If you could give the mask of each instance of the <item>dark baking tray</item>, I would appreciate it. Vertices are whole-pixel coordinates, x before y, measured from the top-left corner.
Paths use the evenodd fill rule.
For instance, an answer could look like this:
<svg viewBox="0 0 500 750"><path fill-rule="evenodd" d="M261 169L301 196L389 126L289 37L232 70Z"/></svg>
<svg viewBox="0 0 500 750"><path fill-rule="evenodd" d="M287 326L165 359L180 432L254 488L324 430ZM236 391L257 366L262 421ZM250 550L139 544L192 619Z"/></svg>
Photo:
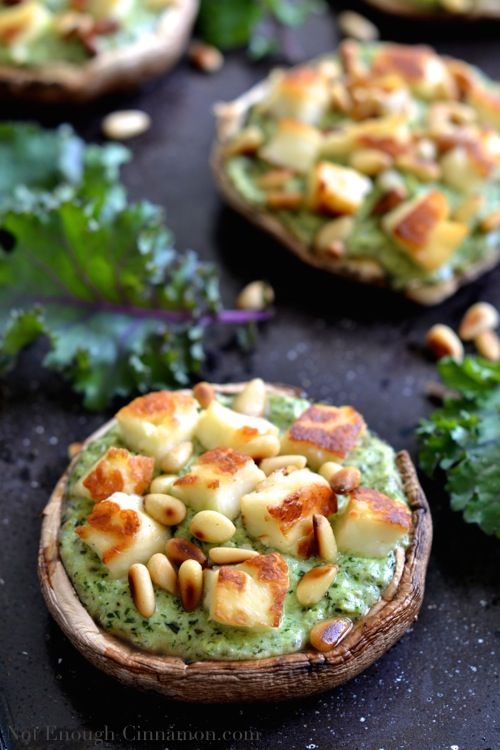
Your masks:
<svg viewBox="0 0 500 750"><path fill-rule="evenodd" d="M0 596L0 679L4 686L0 703L0 745L61 750L80 748L249 748L302 750L496 750L500 747L499 673L500 631L500 545L454 515L438 486L426 483L435 523L435 538L424 605L418 623L389 653L351 683L318 698L275 705L200 707L178 704L125 688L93 669L70 645L46 612L36 578L36 559L41 513L52 487L65 466L67 445L88 435L104 418L87 413L58 377L44 373L37 364L36 352L29 352L3 386L0 408L0 462L2 482ZM125 173L133 198L148 198L165 206L180 248L193 247L220 265L225 302L230 305L241 285L254 278L267 277L277 290L276 318L261 331L255 353L243 358L228 344L211 357L208 375L218 381L235 380L258 374L270 381L290 382L304 387L316 399L355 404L382 437L415 453L414 426L430 407L423 393L427 382L435 377L435 369L421 349L426 329L435 321L456 324L467 305L480 298L500 305L500 270L495 271L435 309L420 309L394 296L340 282L308 268L219 203L207 163L213 133L212 102L239 94L262 76L268 67L250 65L243 55L233 55L219 74L207 77L183 66L139 95L104 102L86 110L4 109L3 116L34 117L48 124L70 119L87 139L98 139L100 116L119 106L139 106L152 114L153 129L132 143L135 159ZM499 76L498 25L468 25L451 30L383 19L384 38L434 42L441 52L457 54ZM313 21L297 35L305 56L332 49L337 42L334 19L328 16ZM220 343L230 342L229 332L219 333Z"/></svg>

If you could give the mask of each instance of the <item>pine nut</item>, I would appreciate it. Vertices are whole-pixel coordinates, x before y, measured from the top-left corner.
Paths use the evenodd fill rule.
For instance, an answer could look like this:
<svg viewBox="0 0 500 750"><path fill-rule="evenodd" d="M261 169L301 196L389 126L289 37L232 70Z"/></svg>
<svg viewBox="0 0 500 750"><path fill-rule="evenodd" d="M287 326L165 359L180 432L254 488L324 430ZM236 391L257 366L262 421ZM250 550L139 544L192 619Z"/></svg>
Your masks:
<svg viewBox="0 0 500 750"><path fill-rule="evenodd" d="M147 131L151 125L151 119L147 113L139 110L122 110L107 115L102 122L102 131L107 138L114 140L126 140L137 136Z"/></svg>
<svg viewBox="0 0 500 750"><path fill-rule="evenodd" d="M497 309L489 303L483 302L478 302L470 307L466 312L459 326L459 336L464 341L470 341L476 339L478 335L485 331L495 329L499 323L499 315Z"/></svg>
<svg viewBox="0 0 500 750"><path fill-rule="evenodd" d="M337 546L333 530L331 524L325 516L318 514L313 514L313 527L318 556L328 562L335 562L337 555Z"/></svg>
<svg viewBox="0 0 500 750"><path fill-rule="evenodd" d="M272 473L281 469L298 470L305 468L307 464L307 459L301 455L280 455L274 457L263 459L258 467L268 476Z"/></svg>
<svg viewBox="0 0 500 750"><path fill-rule="evenodd" d="M168 490L169 491L173 483L177 478L176 474L172 475L166 474L157 476L152 482L150 486L150 493L155 494L169 494Z"/></svg>
<svg viewBox="0 0 500 750"><path fill-rule="evenodd" d="M72 459L82 450L82 443L78 442L74 442L70 444L69 444L67 452L68 452L68 456L71 460Z"/></svg>
<svg viewBox="0 0 500 750"><path fill-rule="evenodd" d="M144 508L147 513L160 523L166 526L172 526L177 525L183 521L186 515L186 506L179 500L171 495L159 493L152 493L144 496Z"/></svg>
<svg viewBox="0 0 500 750"><path fill-rule="evenodd" d="M265 413L267 401L267 395L265 383L262 379L257 378L248 382L234 400L232 406L233 410L248 416L258 417L262 417Z"/></svg>
<svg viewBox="0 0 500 750"><path fill-rule="evenodd" d="M338 15L338 25L343 35L359 41L366 42L373 41L379 38L379 32L376 26L366 18L360 14L353 11L344 11Z"/></svg>
<svg viewBox="0 0 500 750"><path fill-rule="evenodd" d="M344 467L331 478L330 485L334 492L340 494L345 494L353 491L360 485L361 479L361 472L357 467L347 466L349 467Z"/></svg>
<svg viewBox="0 0 500 750"><path fill-rule="evenodd" d="M335 462L326 462L321 466L318 473L322 476L330 483L333 477L336 474L344 468L342 465Z"/></svg>
<svg viewBox="0 0 500 750"><path fill-rule="evenodd" d="M294 210L302 207L304 203L304 197L302 193L297 191L282 191L276 190L274 191L269 191L266 196L266 204L269 208L274 209Z"/></svg>
<svg viewBox="0 0 500 750"><path fill-rule="evenodd" d="M176 537L169 540L166 544L166 555L172 564L179 566L184 562L191 559L196 561L202 566L206 565L207 559L202 550L197 546L188 540L181 537Z"/></svg>
<svg viewBox="0 0 500 750"><path fill-rule="evenodd" d="M150 559L147 564L148 571L154 584L174 595L177 595L178 591L177 572L171 563L165 555L161 553L155 553Z"/></svg>
<svg viewBox="0 0 500 750"><path fill-rule="evenodd" d="M281 187L294 177L294 172L287 169L272 169L265 173L257 180L258 184L263 190L267 190Z"/></svg>
<svg viewBox="0 0 500 750"><path fill-rule="evenodd" d="M335 81L331 87L330 92L333 108L335 110L346 113L351 109L352 103L351 97L345 85L339 81Z"/></svg>
<svg viewBox="0 0 500 750"><path fill-rule="evenodd" d="M263 437L257 438L253 441L253 445L256 456L261 459L276 456L280 453L281 446L279 437L271 435L264 435Z"/></svg>
<svg viewBox="0 0 500 750"><path fill-rule="evenodd" d="M463 360L464 353L463 346L460 340L453 330L448 326L441 324L436 324L428 332L426 338L426 344L428 348L435 356L438 360L444 357L451 357L459 361Z"/></svg>
<svg viewBox="0 0 500 750"><path fill-rule="evenodd" d="M244 287L238 296L236 302L236 307L239 309L260 311L272 305L274 301L274 291L270 285L263 281L254 281Z"/></svg>
<svg viewBox="0 0 500 750"><path fill-rule="evenodd" d="M204 382L199 382L194 386L193 391L193 395L196 399L202 408L207 408L210 404L215 398L215 391L213 387L210 383Z"/></svg>
<svg viewBox="0 0 500 750"><path fill-rule="evenodd" d="M136 608L143 617L148 618L154 614L156 607L156 602L154 590L150 574L148 569L144 564L136 563L131 566L128 572L128 580L132 599Z"/></svg>
<svg viewBox="0 0 500 750"><path fill-rule="evenodd" d="M480 355L489 361L496 362L500 361L500 340L495 331L487 330L482 332L476 337L474 342L477 350Z"/></svg>
<svg viewBox="0 0 500 750"><path fill-rule="evenodd" d="M242 131L224 146L224 155L228 158L239 155L246 154L250 155L255 153L264 143L264 136L261 130L254 126L250 126Z"/></svg>
<svg viewBox="0 0 500 750"><path fill-rule="evenodd" d="M353 625L352 621L348 618L344 617L337 617L319 623L312 628L309 638L312 646L320 652L327 652L331 650L341 642L350 631Z"/></svg>
<svg viewBox="0 0 500 750"><path fill-rule="evenodd" d="M242 548L230 547L214 547L209 550L209 557L212 563L219 565L224 565L237 564L259 555L259 553L254 550Z"/></svg>
<svg viewBox="0 0 500 750"><path fill-rule="evenodd" d="M232 521L224 515L214 510L205 510L197 513L193 518L189 527L191 534L201 541L213 544L222 544L232 538L236 530L236 528Z"/></svg>
<svg viewBox="0 0 500 750"><path fill-rule="evenodd" d="M356 170L366 175L371 176L379 174L388 169L392 163L392 158L384 152L377 149L360 149L352 154L349 161L351 167Z"/></svg>
<svg viewBox="0 0 500 750"><path fill-rule="evenodd" d="M349 236L353 230L354 226L354 220L348 216L343 216L326 223L317 233L314 241L315 249L320 252L325 252L330 250L333 243L345 241Z"/></svg>
<svg viewBox="0 0 500 750"><path fill-rule="evenodd" d="M423 181L431 181L438 180L441 175L441 168L437 163L430 161L426 161L412 155L403 155L396 160L396 165L403 170L411 173Z"/></svg>
<svg viewBox="0 0 500 750"><path fill-rule="evenodd" d="M200 71L208 73L213 73L221 69L224 63L224 58L219 49L211 45L201 42L195 40L191 42L188 51L188 57L191 63Z"/></svg>
<svg viewBox="0 0 500 750"><path fill-rule="evenodd" d="M201 564L193 559L188 559L181 564L178 574L178 579L179 591L183 608L187 611L193 611L197 607L201 600L203 589L203 572Z"/></svg>
<svg viewBox="0 0 500 750"><path fill-rule="evenodd" d="M385 192L396 191L406 195L406 188L405 183L401 175L396 170L389 170L379 175L377 182L378 187Z"/></svg>
<svg viewBox="0 0 500 750"><path fill-rule="evenodd" d="M160 464L160 468L167 473L178 473L182 469L192 456L193 450L193 444L189 440L181 443L170 451L166 456L161 459Z"/></svg>
<svg viewBox="0 0 500 750"><path fill-rule="evenodd" d="M318 603L324 596L336 577L338 570L337 566L333 565L326 565L313 568L302 576L297 586L296 593L297 599L302 607L311 607Z"/></svg>

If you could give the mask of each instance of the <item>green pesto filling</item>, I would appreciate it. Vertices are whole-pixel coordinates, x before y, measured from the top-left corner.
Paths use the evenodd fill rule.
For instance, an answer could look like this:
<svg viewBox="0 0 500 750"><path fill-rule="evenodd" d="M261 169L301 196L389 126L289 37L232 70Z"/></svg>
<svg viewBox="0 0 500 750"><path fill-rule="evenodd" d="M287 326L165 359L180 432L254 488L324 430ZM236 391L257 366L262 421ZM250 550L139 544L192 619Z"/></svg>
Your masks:
<svg viewBox="0 0 500 750"><path fill-rule="evenodd" d="M280 628L272 631L256 632L222 626L209 620L207 611L201 607L189 613L183 610L177 597L158 589L156 613L146 620L134 608L126 579L112 579L99 559L76 535L74 529L84 522L93 504L72 494L74 484L110 445L121 445L117 429L113 428L103 437L91 443L81 455L72 475L64 508L60 538L61 558L82 602L93 618L108 631L146 650L183 657L188 660L201 659L242 659L272 656L298 651L306 645L309 632L314 624L329 617L342 614L356 619L365 614L378 599L392 578L394 566L394 553L382 559L371 559L342 555L338 556L339 573L324 599L310 609L302 609L295 596L296 585L302 574L321 562L316 558L301 561L284 554L289 570L290 588L286 598ZM398 500L406 502L392 449L372 434L367 434L356 449L349 454L346 463L360 467L364 485L375 488ZM308 407L308 401L291 397L271 396L268 418L283 430ZM248 546L264 552L270 551L248 537L241 523L236 519L237 532L227 546ZM186 519L176 530L176 535L189 537L188 525L193 514L190 510ZM211 545L202 545L206 552Z"/></svg>
<svg viewBox="0 0 500 750"><path fill-rule="evenodd" d="M14 43L9 45L0 45L0 64L13 64L26 67L34 67L57 62L77 64L86 62L89 58L89 54L82 43L75 37L62 37L56 29L55 18L60 14L71 10L69 0L40 0L40 4L44 6L53 16L38 36L30 41ZM96 43L100 53L110 51L135 42L143 35L154 32L160 15L166 10L149 8L144 0L130 0L130 7L124 15L117 20L119 27L116 31L96 36ZM4 3L0 2L0 12Z"/></svg>
<svg viewBox="0 0 500 750"><path fill-rule="evenodd" d="M430 273L414 262L382 229L379 217L371 216L371 211L383 193L374 179L373 188L356 215L352 217L354 221L354 228L345 243L346 258L374 260L383 267L393 287L399 289L414 285L442 283L462 273L475 264L495 256L500 245L500 231L484 233L479 227L479 221L471 226L471 230L460 246L441 267ZM227 159L225 165L226 172L233 186L246 201L265 210L266 193L258 186L258 179L271 165L258 157L234 156ZM314 239L318 231L335 217L315 214L305 209L295 210L274 210L274 214L291 233L314 252ZM452 212L464 198L464 194L439 181L422 183L415 177L391 166L391 171L398 172L405 184L408 200L437 188L446 195ZM481 194L485 200L483 211L485 215L496 210L500 202L500 183L488 182L481 186ZM271 117L253 108L248 114L245 125L255 125L262 129L267 139L273 132L277 124ZM337 113L328 113L317 126L324 130L349 122L349 118ZM422 100L413 99L417 106L411 122L416 128L424 123L429 104ZM295 177L283 186L283 191L306 191L305 178ZM374 51L372 46L366 44L363 48L365 62L369 63ZM347 161L335 156L334 163L347 165ZM477 70L476 75L488 84L487 79ZM328 156L321 156L322 160L329 161Z"/></svg>

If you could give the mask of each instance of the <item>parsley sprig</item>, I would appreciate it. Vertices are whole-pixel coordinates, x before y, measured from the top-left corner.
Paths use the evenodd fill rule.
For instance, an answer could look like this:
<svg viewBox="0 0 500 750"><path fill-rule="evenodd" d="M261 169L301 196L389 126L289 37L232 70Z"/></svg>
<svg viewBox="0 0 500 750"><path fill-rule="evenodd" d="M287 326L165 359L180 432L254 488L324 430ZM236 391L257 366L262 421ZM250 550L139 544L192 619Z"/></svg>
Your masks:
<svg viewBox="0 0 500 750"><path fill-rule="evenodd" d="M439 363L438 368L445 386L456 393L445 398L443 407L435 411L428 420L422 421L418 429L420 445L420 463L425 472L432 477L440 468L446 476L446 488L450 495L451 508L462 512L467 523L477 523L485 533L495 535L500 538L500 363L492 363L475 356L467 356L462 363L447 359Z"/></svg>

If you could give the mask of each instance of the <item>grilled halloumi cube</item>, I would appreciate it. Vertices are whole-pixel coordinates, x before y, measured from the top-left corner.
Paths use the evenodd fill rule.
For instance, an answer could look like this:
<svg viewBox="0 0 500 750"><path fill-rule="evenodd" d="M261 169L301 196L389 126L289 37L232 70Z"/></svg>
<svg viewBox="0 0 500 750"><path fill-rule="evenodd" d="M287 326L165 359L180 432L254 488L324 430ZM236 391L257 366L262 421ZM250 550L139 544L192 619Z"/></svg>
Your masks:
<svg viewBox="0 0 500 750"><path fill-rule="evenodd" d="M288 474L285 470L276 471L258 485L255 490L241 498L241 515L242 521L249 535L267 546L288 554L303 558L309 557L314 551L313 514L328 516L336 512L337 506L336 496L325 479L307 469L301 469Z"/></svg>
<svg viewBox="0 0 500 750"><path fill-rule="evenodd" d="M270 92L259 106L260 109L272 115L277 119L290 118L308 124L318 124L330 106L330 97L328 79L320 70L308 67L294 68L286 73L280 72L274 75Z"/></svg>
<svg viewBox="0 0 500 750"><path fill-rule="evenodd" d="M219 447L231 448L254 458L263 458L275 455L279 452L279 429L265 418L247 416L224 406L214 399L200 417L195 435L205 448L210 449Z"/></svg>
<svg viewBox="0 0 500 750"><path fill-rule="evenodd" d="M403 250L410 256L413 261L428 271L435 270L445 263L458 248L469 232L468 226L458 222L447 220L449 209L448 202L444 194L434 189L428 193L401 204L383 218L382 224L384 229Z"/></svg>
<svg viewBox="0 0 500 750"><path fill-rule="evenodd" d="M392 156L400 154L405 152L411 139L411 133L406 113L395 113L382 117L371 118L358 122L350 122L337 128L322 138L321 155L330 158L342 158L352 155L359 148L371 148L380 150Z"/></svg>
<svg viewBox="0 0 500 750"><path fill-rule="evenodd" d="M31 42L43 33L51 21L51 13L39 2L35 0L11 5L0 9L0 44L12 46L17 45L23 45Z"/></svg>
<svg viewBox="0 0 500 750"><path fill-rule="evenodd" d="M126 576L131 565L137 563L146 563L154 553L163 552L170 533L168 529L150 517L143 509L143 500L138 496L117 492L107 499L96 503L85 524L76 528L76 533L98 556L114 578Z"/></svg>
<svg viewBox="0 0 500 750"><path fill-rule="evenodd" d="M217 448L200 455L191 467L189 472L175 481L170 489L170 493L181 500L196 511L207 510L215 510L232 519L236 517L240 510L240 500L242 496L252 490L257 483L265 479L265 475L249 456L238 452L230 448Z"/></svg>
<svg viewBox="0 0 500 750"><path fill-rule="evenodd" d="M421 45L409 46L393 44L386 44L376 53L373 63L373 70L375 75L395 74L405 81L415 93L424 98L428 99L447 98L456 94L456 84L445 63L431 48Z"/></svg>
<svg viewBox="0 0 500 750"><path fill-rule="evenodd" d="M300 173L307 173L316 160L322 140L322 134L317 128L294 120L281 120L278 124L275 132L269 141L259 151L260 158L275 165L293 170Z"/></svg>
<svg viewBox="0 0 500 750"><path fill-rule="evenodd" d="M279 627L283 610L283 606L289 583L288 567L284 559L277 553L258 555L239 565L233 565L205 571L205 591L204 604L209 612L209 619L224 625L255 630L271 629Z"/></svg>
<svg viewBox="0 0 500 750"><path fill-rule="evenodd" d="M152 456L159 461L173 448L183 442L192 438L199 418L199 406L197 401L189 395L177 392L163 391L157 391L135 399L117 413L116 417L120 430L121 436L126 445L138 452Z"/></svg>
<svg viewBox="0 0 500 750"><path fill-rule="evenodd" d="M352 406L343 406L339 407L322 404L314 404L305 411L291 426L283 436L281 442L281 453L305 455L312 469L317 469L324 463L328 461L341 461L355 448L367 428L361 415Z"/></svg>
<svg viewBox="0 0 500 750"><path fill-rule="evenodd" d="M500 138L496 133L483 131L478 133L471 139L448 150L441 159L442 178L445 183L465 193L480 187L497 172L500 164Z"/></svg>
<svg viewBox="0 0 500 750"><path fill-rule="evenodd" d="M349 500L345 510L334 519L333 526L338 549L342 553L363 557L370 557L379 558L384 557L404 539L411 529L412 517L410 510L406 505L387 496L373 489L365 487L360 487L349 494Z"/></svg>
<svg viewBox="0 0 500 750"><path fill-rule="evenodd" d="M131 494L143 495L150 486L154 470L154 459L150 457L135 455L125 449L111 446L101 458L97 460L85 474L74 486L73 491L80 496L90 498L95 502L106 499L116 492Z"/></svg>
<svg viewBox="0 0 500 750"><path fill-rule="evenodd" d="M370 191L372 184L370 179L353 169L337 165L330 162L323 161L317 164L310 173L309 190L309 198L311 209L316 212L336 215L341 214L351 215L357 212L366 196Z"/></svg>

